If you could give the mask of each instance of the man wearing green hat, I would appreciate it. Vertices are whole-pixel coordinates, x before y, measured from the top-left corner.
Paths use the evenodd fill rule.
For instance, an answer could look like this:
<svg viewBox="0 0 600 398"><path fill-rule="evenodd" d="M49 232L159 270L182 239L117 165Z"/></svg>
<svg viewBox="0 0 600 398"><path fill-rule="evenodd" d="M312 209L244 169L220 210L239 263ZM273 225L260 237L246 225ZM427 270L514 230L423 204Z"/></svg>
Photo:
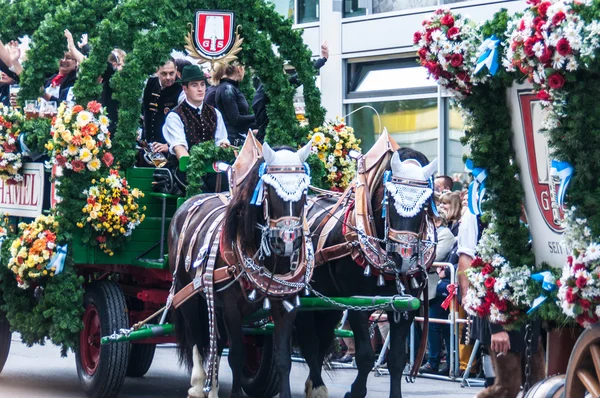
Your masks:
<svg viewBox="0 0 600 398"><path fill-rule="evenodd" d="M220 112L211 106L203 103L207 84L207 77L198 65L189 65L184 67L180 81L187 99L172 110L167 116L163 129L163 135L169 146L169 152L178 158L188 155L191 146L211 140L218 146L228 146L227 132Z"/></svg>

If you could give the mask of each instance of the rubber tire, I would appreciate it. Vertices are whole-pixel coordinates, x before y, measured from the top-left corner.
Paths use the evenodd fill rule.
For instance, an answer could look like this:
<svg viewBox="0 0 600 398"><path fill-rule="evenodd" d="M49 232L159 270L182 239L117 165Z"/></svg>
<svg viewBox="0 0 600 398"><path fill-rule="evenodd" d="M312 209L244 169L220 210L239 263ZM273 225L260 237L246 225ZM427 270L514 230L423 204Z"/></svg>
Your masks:
<svg viewBox="0 0 600 398"><path fill-rule="evenodd" d="M271 398L275 396L279 393L279 376L276 370L274 356L275 358L273 339L271 335L262 335L255 338L262 337L262 355L258 370L254 375L248 374L248 370L245 366L242 373L242 388L249 397L258 398Z"/></svg>
<svg viewBox="0 0 600 398"><path fill-rule="evenodd" d="M156 344L131 344L130 353L126 376L131 377L143 377L151 367L155 352Z"/></svg>
<svg viewBox="0 0 600 398"><path fill-rule="evenodd" d="M86 372L82 365L79 344L76 349L76 364L78 376L83 390L91 398L103 398L117 396L125 379L129 356L129 344L123 343L101 345L99 359L95 373L91 376ZM123 328L129 328L127 308L124 296L118 284L111 281L98 281L88 285L84 298L84 308L91 304L95 306L100 319L101 336L107 336Z"/></svg>
<svg viewBox="0 0 600 398"><path fill-rule="evenodd" d="M1 313L0 316L0 372L2 371L5 364L7 360L9 353L11 344L11 340L12 334L10 330L10 326L5 314Z"/></svg>

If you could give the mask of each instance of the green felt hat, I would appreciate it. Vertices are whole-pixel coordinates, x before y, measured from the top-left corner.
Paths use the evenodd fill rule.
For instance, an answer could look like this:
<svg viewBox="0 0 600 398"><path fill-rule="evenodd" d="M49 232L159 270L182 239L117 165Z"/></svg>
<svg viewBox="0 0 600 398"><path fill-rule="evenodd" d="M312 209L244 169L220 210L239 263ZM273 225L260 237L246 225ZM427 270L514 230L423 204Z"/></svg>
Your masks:
<svg viewBox="0 0 600 398"><path fill-rule="evenodd" d="M207 82L208 78L198 65L186 65L182 71L182 76L178 83L186 83L194 81L203 81Z"/></svg>

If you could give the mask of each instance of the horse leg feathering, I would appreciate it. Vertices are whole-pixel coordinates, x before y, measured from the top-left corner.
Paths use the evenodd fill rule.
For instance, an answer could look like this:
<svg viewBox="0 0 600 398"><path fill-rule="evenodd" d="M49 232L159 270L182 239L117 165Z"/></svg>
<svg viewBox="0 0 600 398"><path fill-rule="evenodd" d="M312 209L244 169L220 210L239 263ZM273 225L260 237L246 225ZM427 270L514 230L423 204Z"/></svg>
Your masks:
<svg viewBox="0 0 600 398"><path fill-rule="evenodd" d="M188 391L188 398L205 398L206 396L203 390L206 378L206 374L203 365L202 361L202 357L198 349L197 345L194 345L193 350L193 366L191 374L191 379L190 383L192 387Z"/></svg>

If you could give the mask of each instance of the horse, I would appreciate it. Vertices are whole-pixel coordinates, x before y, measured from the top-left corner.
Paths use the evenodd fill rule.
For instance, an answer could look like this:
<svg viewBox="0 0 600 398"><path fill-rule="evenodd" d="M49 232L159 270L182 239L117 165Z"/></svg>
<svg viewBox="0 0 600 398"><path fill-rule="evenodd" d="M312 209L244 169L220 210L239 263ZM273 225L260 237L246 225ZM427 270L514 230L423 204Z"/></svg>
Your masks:
<svg viewBox="0 0 600 398"><path fill-rule="evenodd" d="M262 155L243 179L230 199L222 194L202 194L188 199L177 211L171 221L168 238L170 268L174 276L172 303L175 308L175 324L180 362L191 368L191 387L188 391L189 397L218 397L218 363L223 347L229 342L229 362L233 377L230 397L242 397L241 383L244 354L242 325L244 318L262 309L270 310L274 322L275 366L280 378L280 397L291 397L289 374L291 367L291 338L296 312L297 294L303 291L311 277L314 264L314 255L305 218L305 206L310 177L306 160L312 149L310 143L296 152L288 148L272 149L265 143L262 149Z"/></svg>
<svg viewBox="0 0 600 398"><path fill-rule="evenodd" d="M409 293L416 297L426 293L427 269L435 257L435 229L431 220L433 186L431 177L436 166L421 153L407 148L398 148L385 132L380 139L386 145L376 144L373 150L379 150L379 155L367 154L375 165L359 158L358 177L353 200L351 192L337 198L322 196L310 205L308 217L313 239L317 264L310 287L317 295L331 296L391 296ZM307 397L319 398L328 397L328 392L321 376L322 367L334 339L334 330L342 315L340 311L300 312L296 318L297 340L310 370L305 392ZM370 342L368 323L373 308L368 311L350 310L347 318L354 334L358 374L345 398L365 397L367 379L375 361L375 354ZM390 397L401 397L401 381L406 362L405 341L415 315L414 311L402 313L387 311L390 322L390 352L387 358L390 375ZM373 236L366 236L364 226L371 216L374 221ZM361 204L357 197L371 193L370 201ZM417 366L411 373L416 375ZM378 243L385 243L382 249ZM420 356L425 351L422 346Z"/></svg>

